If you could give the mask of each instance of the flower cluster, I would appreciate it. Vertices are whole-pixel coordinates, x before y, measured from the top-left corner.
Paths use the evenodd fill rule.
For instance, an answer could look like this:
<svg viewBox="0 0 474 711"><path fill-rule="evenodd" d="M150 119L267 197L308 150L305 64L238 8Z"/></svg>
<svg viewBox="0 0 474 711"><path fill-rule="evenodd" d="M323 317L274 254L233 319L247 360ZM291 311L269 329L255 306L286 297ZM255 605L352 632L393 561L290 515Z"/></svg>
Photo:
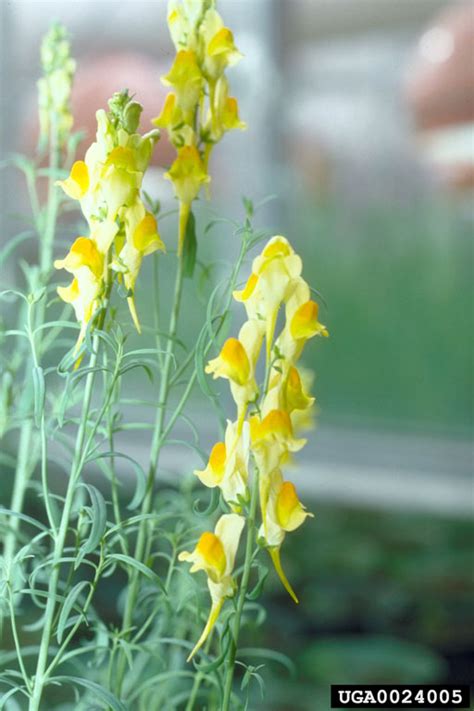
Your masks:
<svg viewBox="0 0 474 711"><path fill-rule="evenodd" d="M176 57L168 74L162 78L163 83L172 89L166 98L161 114L153 120L154 125L167 130L170 141L176 149L177 156L165 177L171 181L176 195L180 202L180 225L178 253L182 253L187 223L192 203L198 196L202 186L209 183L208 164L211 151L227 131L237 128L242 129L246 126L240 119L237 100L229 95L229 86L224 70L236 63L241 56L234 43L233 35L216 10L214 0L171 0L168 9L168 25L176 50Z"/></svg>
<svg viewBox="0 0 474 711"><path fill-rule="evenodd" d="M233 513L221 518L214 534L204 533L194 552L182 554L181 559L195 562L191 572L202 569L206 571L213 601L211 615L204 632L195 649L201 645L215 622L224 598L233 596L233 588L229 583L229 563L234 560L236 541L230 551L228 540L219 536L226 519L232 518L234 531L238 529L237 542L245 520L241 514L250 499L249 487L250 461L254 466L253 476L258 476L258 489L262 522L258 534L259 543L268 550L280 580L296 603L297 598L281 566L280 549L286 534L298 528L310 514L300 502L292 482L284 480L281 468L294 452L301 450L307 441L297 437L295 433L307 419L315 400L306 391L303 374L296 366L306 342L315 336L328 336L327 330L318 320L318 304L312 300L309 287L302 277L302 261L283 236L274 236L253 263L252 272L244 288L234 292L234 299L244 304L248 317L237 337L227 339L217 357L208 363L206 372L229 381L232 395L237 407L237 419L228 422L224 441L213 446L206 469L194 473L206 487L218 487ZM225 574L226 585L216 588L214 583L218 579L212 566L216 550L222 558L221 567ZM265 340L265 378L261 388L257 383L257 367ZM284 324L275 339L279 312L283 305L285 313Z"/></svg>
<svg viewBox="0 0 474 711"><path fill-rule="evenodd" d="M55 24L44 37L41 48L41 62L44 76L37 81L40 130L40 140L43 145L47 142L52 118L56 123L57 138L59 146L63 145L71 130L73 123L70 102L73 78L75 73L76 63L70 56L70 48L66 30L61 25Z"/></svg>
<svg viewBox="0 0 474 711"><path fill-rule="evenodd" d="M94 313L105 300L111 287L114 272L125 286L130 310L136 329L141 331L134 301L135 285L143 257L157 250L165 250L159 234L155 217L147 211L140 197L140 191L144 174L148 166L154 146L160 135L156 129L143 136L137 132L142 107L128 97L128 92L124 91L113 96L109 103L110 112L99 110L96 115L98 126L96 141L88 149L84 159L74 163L68 178L58 183L69 197L79 201L82 212L88 223L89 235L77 237L66 257L55 261L56 269L65 269L74 276L70 286L57 288L61 300L72 304L81 327L78 344L82 342L88 325Z"/></svg>

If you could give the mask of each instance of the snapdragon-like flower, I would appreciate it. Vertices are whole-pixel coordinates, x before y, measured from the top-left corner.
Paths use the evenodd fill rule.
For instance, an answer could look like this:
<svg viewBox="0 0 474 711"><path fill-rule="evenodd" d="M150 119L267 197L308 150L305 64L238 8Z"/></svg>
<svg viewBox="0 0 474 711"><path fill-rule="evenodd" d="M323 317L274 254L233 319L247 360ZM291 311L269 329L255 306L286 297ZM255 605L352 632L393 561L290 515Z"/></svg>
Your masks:
<svg viewBox="0 0 474 711"><path fill-rule="evenodd" d="M222 515L216 525L214 532L206 532L202 534L193 552L182 551L178 557L180 561L192 562L192 566L189 572L194 573L203 570L207 576L207 580L212 602L211 610L207 622L199 639L188 658L190 660L207 639L217 620L226 598L233 597L235 590L235 584L232 574L241 533L245 524L245 518L234 513Z"/></svg>
<svg viewBox="0 0 474 711"><path fill-rule="evenodd" d="M168 7L168 25L176 50L176 56L168 73L162 77L163 84L171 89L165 100L162 111L153 121L154 125L167 130L170 141L177 150L177 157L165 175L173 184L175 194L180 203L178 255L183 255L187 226L193 203L198 197L202 187L209 184L208 164L211 151L227 131L245 128L245 123L240 120L237 99L229 95L229 87L225 72L227 68L234 65L241 57L230 29L226 27L215 7L215 0L170 0Z"/></svg>
<svg viewBox="0 0 474 711"><path fill-rule="evenodd" d="M236 513L240 512L242 502L248 499L248 485L249 433L248 426L243 428L242 432L238 434L238 423L229 420L226 427L225 442L217 442L212 449L207 466L204 470L195 470L194 473L204 485L210 488L218 487L221 491L224 499Z"/></svg>
<svg viewBox="0 0 474 711"><path fill-rule="evenodd" d="M267 359L269 359L279 309L282 303L286 303L290 298L297 285L301 281L300 276L302 268L301 258L296 254L286 238L282 236L275 236L268 243L260 255L253 260L252 272L243 290L234 292L234 298L244 303L249 319L257 321L265 332Z"/></svg>
<svg viewBox="0 0 474 711"><path fill-rule="evenodd" d="M270 473L268 484L264 493L266 500L262 510L264 511L262 524L259 531L259 536L267 547L277 573L283 585L294 601L298 604L298 599L283 570L280 559L280 549L287 532L292 532L302 525L307 517L313 517L311 513L307 512L299 500L293 483L284 480L280 469L275 469Z"/></svg>
<svg viewBox="0 0 474 711"><path fill-rule="evenodd" d="M81 327L76 349L80 345L94 313L108 298L115 273L127 288L127 301L136 329L141 330L133 296L143 258L157 250L164 250L164 245L160 237L155 217L146 210L140 196L141 185L155 144L159 137L157 129L142 136L137 131L142 107L124 91L114 95L109 103L110 112L97 111L97 139L86 152L85 159L74 162L69 177L57 183L69 197L78 201L89 226L90 236L78 238L66 258L55 262L55 268L68 270L75 277L69 287L60 287L57 292L62 300L72 304Z"/></svg>
<svg viewBox="0 0 474 711"><path fill-rule="evenodd" d="M238 429L241 430L243 422L248 405L258 397L258 388L255 378L255 370L260 350L262 340L260 330L257 323L253 321L248 321L242 327L239 333L239 338L228 338L224 344L219 355L208 363L205 369L206 373L213 374L214 378L223 378L229 380L232 395L238 409Z"/></svg>

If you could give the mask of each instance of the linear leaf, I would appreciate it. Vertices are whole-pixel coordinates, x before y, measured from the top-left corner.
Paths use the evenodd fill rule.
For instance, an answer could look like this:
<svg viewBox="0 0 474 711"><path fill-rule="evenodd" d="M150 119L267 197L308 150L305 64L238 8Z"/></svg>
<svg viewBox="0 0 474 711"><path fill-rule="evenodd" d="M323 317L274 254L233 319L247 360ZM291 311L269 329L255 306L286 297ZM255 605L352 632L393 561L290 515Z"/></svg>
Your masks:
<svg viewBox="0 0 474 711"><path fill-rule="evenodd" d="M80 595L84 589L90 586L90 582L86 581L81 581L74 586L70 591L61 609L61 612L59 617L56 635L58 643L61 644L65 628L70 614Z"/></svg>
<svg viewBox="0 0 474 711"><path fill-rule="evenodd" d="M149 579L157 584L163 592L167 595L165 587L158 575L144 564L128 555L116 553L107 556L107 561L116 561L124 563L127 567L130 566L147 577Z"/></svg>
<svg viewBox="0 0 474 711"><path fill-rule="evenodd" d="M92 508L91 513L91 525L88 538L82 545L75 564L75 569L77 569L85 556L95 551L105 533L107 521L107 513L105 500L100 491L92 485L82 483L81 485L86 488L89 494Z"/></svg>

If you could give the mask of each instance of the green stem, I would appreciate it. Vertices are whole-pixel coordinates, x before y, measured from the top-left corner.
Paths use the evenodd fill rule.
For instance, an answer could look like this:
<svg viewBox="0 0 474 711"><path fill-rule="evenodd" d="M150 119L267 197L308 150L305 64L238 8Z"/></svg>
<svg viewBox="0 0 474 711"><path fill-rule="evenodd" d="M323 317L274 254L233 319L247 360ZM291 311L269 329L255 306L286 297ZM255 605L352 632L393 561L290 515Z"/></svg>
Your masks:
<svg viewBox="0 0 474 711"><path fill-rule="evenodd" d="M53 563L48 588L48 596L44 619L44 624L34 680L34 684L29 706L29 711L39 711L44 687L47 680L46 668L56 607L57 594L60 575L60 561L63 555L72 507L76 490L77 481L87 454L87 449L84 445L95 377L96 373L95 368L98 359L99 339L95 336L93 342L93 350L89 365L90 371L87 376L85 385L83 406L80 424L77 435L75 451L60 523L53 552Z"/></svg>
<svg viewBox="0 0 474 711"><path fill-rule="evenodd" d="M197 375L195 370L192 374L183 393L168 422L165 427L165 417L166 405L172 380L170 377L181 297L183 278L183 264L180 258L176 278L174 303L170 323L170 329L164 361L164 366L161 381L159 403L153 436L147 484L147 491L142 504L141 515L150 513L152 505L155 474L159 461L160 450L180 415L195 384ZM132 571L122 623L122 635L129 634L131 626L138 593L139 581L138 573ZM152 538L147 520L141 520L139 527L134 557L142 563L147 544L151 542ZM231 276L229 294L223 311L229 310L238 274L247 251L248 240L244 237L238 259ZM116 678L116 693L120 698L127 659L122 649L119 654ZM213 344L210 340L205 349L204 356L208 354ZM216 331L216 337L222 328L223 319Z"/></svg>
<svg viewBox="0 0 474 711"><path fill-rule="evenodd" d="M221 711L229 711L231 700L233 680L238 643L241 624L241 620L247 592L253 556L253 550L255 543L255 522L258 498L258 471L255 466L251 493L250 508L247 520L247 533L244 566L239 591L235 615L232 628L232 636L227 659L223 701Z"/></svg>
<svg viewBox="0 0 474 711"><path fill-rule="evenodd" d="M159 461L159 456L163 440L162 435L165 421L166 407L170 390L170 377L181 302L183 283L183 259L179 258L176 276L174 298L170 320L170 325L160 385L159 400L152 441L147 481L147 487L140 514L149 514L152 507L155 476ZM122 632L129 630L132 624L133 614L139 589L139 574L134 570L131 576L122 624ZM139 525L134 555L135 559L142 563L148 537L150 536L148 521L143 518ZM119 655L117 671L117 695L120 696L125 672L126 660L124 652Z"/></svg>
<svg viewBox="0 0 474 711"><path fill-rule="evenodd" d="M33 445L34 433L34 427L29 415L33 401L33 396L31 382L31 363L30 358L26 367L24 389L25 394L23 400L26 413L21 426L16 470L10 508L13 512L22 513L25 495L28 484L37 462L37 454ZM48 195L46 209L46 223L44 233L40 231L39 209L35 186L31 184L31 177L28 184L38 236L40 256L40 275L42 286L46 283L51 268L53 248L59 202L55 185L55 175L51 174L48 184ZM15 553L17 536L20 525L20 518L14 515L10 521L9 530L6 536L4 551L4 563L7 571L10 567ZM60 152L57 139L57 129L56 122L52 116L51 124L49 154L49 166L53 172L59 167L60 157ZM45 296L38 305L37 326L43 324L45 316ZM39 353L42 347L38 341L37 348ZM42 330L37 337L41 338Z"/></svg>
<svg viewBox="0 0 474 711"><path fill-rule="evenodd" d="M97 565L94 577L90 584L90 588L82 609L82 613L69 632L61 645L46 671L46 676L50 675L54 669L62 660L63 653L67 648L70 642L85 619L93 597L98 585L102 573L103 565L103 551L101 547L99 563Z"/></svg>
<svg viewBox="0 0 474 711"><path fill-rule="evenodd" d="M205 675L202 671L198 671L195 675L193 684L190 695L185 708L185 711L193 711L194 705L196 701L199 690L202 682L205 677ZM206 654L208 653L212 639L212 630L205 644L203 649Z"/></svg>
<svg viewBox="0 0 474 711"><path fill-rule="evenodd" d="M13 599L13 595L10 584L8 583L9 608L10 614L11 626L15 647L17 657L22 676L27 690L30 691L29 678L26 672L26 669L24 665L22 650L16 624L16 619Z"/></svg>

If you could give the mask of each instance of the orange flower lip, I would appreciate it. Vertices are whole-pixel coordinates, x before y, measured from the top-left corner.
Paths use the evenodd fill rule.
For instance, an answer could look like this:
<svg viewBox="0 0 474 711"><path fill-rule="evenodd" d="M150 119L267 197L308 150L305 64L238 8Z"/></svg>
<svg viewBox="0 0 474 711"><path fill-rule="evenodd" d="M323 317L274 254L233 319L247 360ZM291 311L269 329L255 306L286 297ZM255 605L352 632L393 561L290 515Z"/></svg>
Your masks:
<svg viewBox="0 0 474 711"><path fill-rule="evenodd" d="M223 546L218 536L211 532L206 532L201 535L196 548L196 551L203 559L206 565L215 569L219 576L224 574L226 566L226 558Z"/></svg>

